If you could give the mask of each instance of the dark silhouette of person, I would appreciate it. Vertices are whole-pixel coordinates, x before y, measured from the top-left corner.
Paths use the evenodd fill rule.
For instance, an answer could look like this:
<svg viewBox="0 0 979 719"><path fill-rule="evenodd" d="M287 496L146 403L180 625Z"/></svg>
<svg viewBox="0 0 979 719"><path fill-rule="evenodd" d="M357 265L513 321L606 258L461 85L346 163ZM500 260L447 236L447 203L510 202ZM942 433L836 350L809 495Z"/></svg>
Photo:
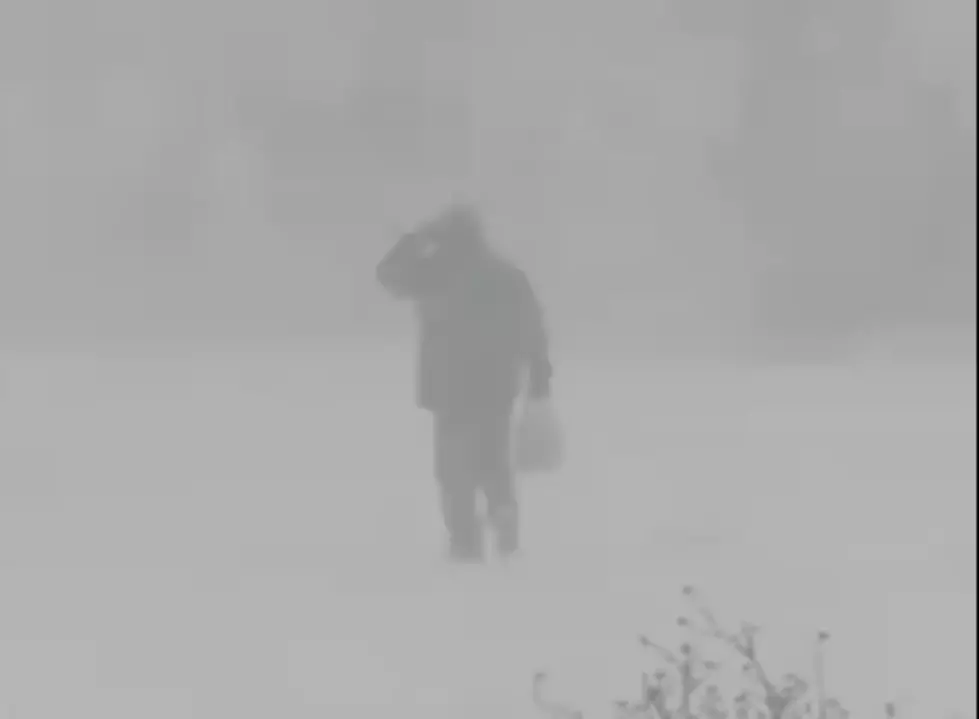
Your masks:
<svg viewBox="0 0 979 719"><path fill-rule="evenodd" d="M458 203L399 240L376 266L377 281L394 297L414 303L418 325L417 404L434 415L435 474L441 493L441 509L448 534L450 558L461 562L484 560L484 526L477 508L480 494L485 498L486 518L496 537L496 547L501 556L511 556L519 547L519 508L515 490L510 448L511 419L516 401L525 385L530 399L549 398L552 371L542 310L526 274L489 245L477 209Z"/></svg>

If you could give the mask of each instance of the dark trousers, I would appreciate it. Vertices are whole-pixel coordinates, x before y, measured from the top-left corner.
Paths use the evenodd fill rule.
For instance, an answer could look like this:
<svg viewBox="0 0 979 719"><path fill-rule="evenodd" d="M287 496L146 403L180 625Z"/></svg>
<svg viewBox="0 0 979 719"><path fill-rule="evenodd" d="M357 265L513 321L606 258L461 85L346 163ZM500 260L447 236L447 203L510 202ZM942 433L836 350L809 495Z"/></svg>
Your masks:
<svg viewBox="0 0 979 719"><path fill-rule="evenodd" d="M518 508L511 465L510 440L510 414L503 412L488 412L481 415L465 415L435 414L435 474L440 490L442 511L452 551L463 554L483 554L483 523L478 510L479 495L485 499L486 517L496 533L500 550L507 553L516 550L518 522Z"/></svg>

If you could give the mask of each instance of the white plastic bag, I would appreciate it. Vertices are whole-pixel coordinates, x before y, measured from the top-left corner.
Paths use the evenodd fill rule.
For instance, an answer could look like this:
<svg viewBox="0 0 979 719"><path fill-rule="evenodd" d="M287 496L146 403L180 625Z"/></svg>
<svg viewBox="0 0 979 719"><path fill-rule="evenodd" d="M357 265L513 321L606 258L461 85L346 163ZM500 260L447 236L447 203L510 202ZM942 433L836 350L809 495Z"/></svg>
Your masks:
<svg viewBox="0 0 979 719"><path fill-rule="evenodd" d="M554 472L560 468L564 459L564 433L553 404L550 399L527 399L519 404L513 419L512 450L512 461L514 469L518 474Z"/></svg>

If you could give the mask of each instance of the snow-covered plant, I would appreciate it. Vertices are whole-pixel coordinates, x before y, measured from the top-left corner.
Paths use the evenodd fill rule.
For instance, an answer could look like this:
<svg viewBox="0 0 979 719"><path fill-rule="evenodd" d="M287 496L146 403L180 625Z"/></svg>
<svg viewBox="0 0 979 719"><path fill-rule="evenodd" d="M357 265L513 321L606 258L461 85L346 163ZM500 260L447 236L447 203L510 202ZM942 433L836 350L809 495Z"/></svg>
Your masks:
<svg viewBox="0 0 979 719"><path fill-rule="evenodd" d="M789 673L775 681L758 654L758 640L762 628L744 622L737 632L725 629L695 587L685 587L682 594L689 609L676 620L687 636L677 649L673 650L643 635L639 637L640 644L652 654L656 665L652 671L643 673L639 700L621 700L613 706L613 719L848 719L849 713L839 700L826 695L823 679L823 650L831 636L826 632L818 632L814 645L815 676L810 680L799 674ZM582 712L542 698L542 687L547 675L539 673L534 680L534 700L544 719L584 719ZM728 657L741 662L740 691L730 698L726 697L719 680L723 671L730 668L729 662L711 657L707 650L711 644L722 648Z"/></svg>

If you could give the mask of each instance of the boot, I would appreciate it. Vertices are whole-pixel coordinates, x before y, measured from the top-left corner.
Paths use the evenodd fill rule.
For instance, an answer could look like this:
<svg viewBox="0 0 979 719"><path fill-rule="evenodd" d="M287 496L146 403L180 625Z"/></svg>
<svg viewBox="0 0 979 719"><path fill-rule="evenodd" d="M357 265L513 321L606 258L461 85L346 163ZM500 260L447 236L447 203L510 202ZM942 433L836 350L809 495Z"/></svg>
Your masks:
<svg viewBox="0 0 979 719"><path fill-rule="evenodd" d="M485 562L485 554L481 549L450 544L447 551L447 558L450 563L460 565L466 565L481 564Z"/></svg>
<svg viewBox="0 0 979 719"><path fill-rule="evenodd" d="M450 562L456 564L477 564L482 563L486 560L483 538L481 533L468 533L465 538L457 537L450 537L447 549L447 557Z"/></svg>
<svg viewBox="0 0 979 719"><path fill-rule="evenodd" d="M496 511L492 522L496 540L496 551L504 559L512 556L518 552L520 547L519 540L519 514L516 506Z"/></svg>

